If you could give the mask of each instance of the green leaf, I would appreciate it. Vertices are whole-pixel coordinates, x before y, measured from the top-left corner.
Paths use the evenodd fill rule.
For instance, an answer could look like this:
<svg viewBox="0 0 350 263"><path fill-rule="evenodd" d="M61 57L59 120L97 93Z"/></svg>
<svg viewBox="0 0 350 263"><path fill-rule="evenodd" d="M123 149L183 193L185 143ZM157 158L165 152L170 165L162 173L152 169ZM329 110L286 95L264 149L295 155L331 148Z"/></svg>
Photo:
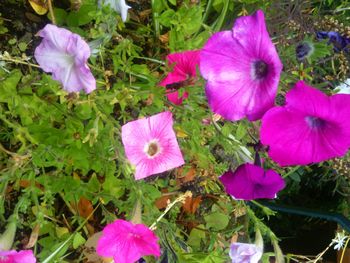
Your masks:
<svg viewBox="0 0 350 263"><path fill-rule="evenodd" d="M227 215L220 212L215 212L213 213L208 215L204 217L205 220L207 224L206 225L207 228L211 228L218 231L226 228L229 222L229 218Z"/></svg>
<svg viewBox="0 0 350 263"><path fill-rule="evenodd" d="M76 249L82 245L85 244L86 241L82 235L78 232L74 235L73 242L73 248Z"/></svg>
<svg viewBox="0 0 350 263"><path fill-rule="evenodd" d="M196 249L200 249L201 243L201 241L205 239L205 231L197 229L197 228L193 228L191 231L189 238L187 243L192 247ZM199 228L204 228L204 225L198 225L198 229Z"/></svg>
<svg viewBox="0 0 350 263"><path fill-rule="evenodd" d="M96 6L94 5L82 5L80 9L77 11L70 12L66 20L68 26L71 27L76 27L81 26L87 24L93 20L95 18L88 13L95 11L96 10Z"/></svg>

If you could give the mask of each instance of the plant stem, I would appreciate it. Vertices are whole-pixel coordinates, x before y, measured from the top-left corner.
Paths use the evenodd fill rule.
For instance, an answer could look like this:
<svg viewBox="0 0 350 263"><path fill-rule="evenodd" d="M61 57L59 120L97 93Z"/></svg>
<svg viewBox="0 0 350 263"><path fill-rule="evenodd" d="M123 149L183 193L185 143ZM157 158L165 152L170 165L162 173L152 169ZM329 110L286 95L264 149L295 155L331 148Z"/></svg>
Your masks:
<svg viewBox="0 0 350 263"><path fill-rule="evenodd" d="M47 4L48 2L49 13L51 17L52 21L53 24L56 25L56 21L53 9L52 0L48 0Z"/></svg>
<svg viewBox="0 0 350 263"><path fill-rule="evenodd" d="M349 236L344 246L341 257L340 262L341 263L343 262L343 260L345 253L346 250L349 242L350 241L350 237Z"/></svg>

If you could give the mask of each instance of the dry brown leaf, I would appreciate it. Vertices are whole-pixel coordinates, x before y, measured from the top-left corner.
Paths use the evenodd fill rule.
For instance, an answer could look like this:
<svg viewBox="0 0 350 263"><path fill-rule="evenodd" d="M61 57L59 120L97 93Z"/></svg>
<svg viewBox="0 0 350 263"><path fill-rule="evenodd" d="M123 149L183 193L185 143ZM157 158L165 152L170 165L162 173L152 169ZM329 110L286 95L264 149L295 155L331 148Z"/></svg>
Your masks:
<svg viewBox="0 0 350 263"><path fill-rule="evenodd" d="M84 197L81 197L78 204L78 209L79 215L85 218L87 218L92 214L94 209L92 205L91 201L90 201ZM93 220L93 214L89 219L89 221Z"/></svg>
<svg viewBox="0 0 350 263"><path fill-rule="evenodd" d="M201 201L202 203L202 197L200 196L196 196L198 197L187 197L185 201L185 202L182 207L183 207L184 211L191 214L194 214L200 205Z"/></svg>
<svg viewBox="0 0 350 263"><path fill-rule="evenodd" d="M30 236L28 243L24 246L25 249L29 249L35 246L36 243L38 239L40 229L40 225L38 223L33 229Z"/></svg>

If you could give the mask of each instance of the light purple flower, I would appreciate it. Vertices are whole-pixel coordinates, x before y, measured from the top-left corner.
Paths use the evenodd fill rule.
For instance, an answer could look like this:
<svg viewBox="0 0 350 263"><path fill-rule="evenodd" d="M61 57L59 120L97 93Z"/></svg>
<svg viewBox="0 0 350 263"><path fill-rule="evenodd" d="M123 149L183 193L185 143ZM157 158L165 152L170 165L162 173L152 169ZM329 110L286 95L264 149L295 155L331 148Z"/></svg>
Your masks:
<svg viewBox="0 0 350 263"><path fill-rule="evenodd" d="M177 141L175 133L172 127L173 126L172 113L170 112L163 112L153 116L129 122L122 126L122 140L128 160L136 167L135 179L137 180L175 168L184 164L184 161L179 147Z"/></svg>
<svg viewBox="0 0 350 263"><path fill-rule="evenodd" d="M232 260L232 263L258 263L258 262L262 256L263 252L262 249L257 246L253 244L241 243L237 242L231 244L230 250L229 254Z"/></svg>
<svg viewBox="0 0 350 263"><path fill-rule="evenodd" d="M241 200L251 200L264 198L268 199L272 199L276 197L277 192L278 192L285 187L285 183L282 177L273 170L271 169L265 172L264 169L256 165L247 163L241 165L237 168L235 172L229 171L225 173L221 176L219 178L225 187L226 192L231 195L234 199Z"/></svg>
<svg viewBox="0 0 350 263"><path fill-rule="evenodd" d="M158 242L158 237L146 225L140 224L135 224L124 220L119 219L108 225L103 229L103 234L98 241L96 250L99 255L105 257L113 257L115 263L132 263L138 260L143 256L152 255L159 257L160 255L160 248Z"/></svg>
<svg viewBox="0 0 350 263"><path fill-rule="evenodd" d="M124 23L127 19L128 11L131 7L126 4L125 0L99 0L98 2L99 6L106 5L110 5L110 7L120 14L122 18L122 20Z"/></svg>
<svg viewBox="0 0 350 263"><path fill-rule="evenodd" d="M87 94L96 89L96 81L87 65L87 61L90 55L90 49L87 43L78 35L73 33L68 30L53 25L49 24L39 31L38 35L42 37L42 41L35 51L35 58L44 71L52 73L52 77L63 85L63 88L69 92L77 92L83 89Z"/></svg>
<svg viewBox="0 0 350 263"><path fill-rule="evenodd" d="M282 65L276 50L270 38L266 28L263 11L259 10L251 16L244 16L237 19L232 30L215 33L207 42L201 52L200 57L200 70L203 77L207 80L206 89L206 93L210 107L214 112L219 114L226 119L233 121L239 120L245 117L252 121L261 118L266 111L274 105L274 101L277 91L280 74L282 69Z"/></svg>
<svg viewBox="0 0 350 263"><path fill-rule="evenodd" d="M350 146L350 95L340 94L329 96L314 88L305 84L303 81L299 81L292 90L287 93L286 98L286 105L270 109L264 116L262 120L261 133L261 140L264 145L269 145L268 155L281 166L294 165L304 165L324 161L331 158L343 156L347 151Z"/></svg>
<svg viewBox="0 0 350 263"><path fill-rule="evenodd" d="M18 252L14 250L10 250L12 251L0 251L0 263L36 263L36 258L35 258L33 253L32 250L22 250Z"/></svg>

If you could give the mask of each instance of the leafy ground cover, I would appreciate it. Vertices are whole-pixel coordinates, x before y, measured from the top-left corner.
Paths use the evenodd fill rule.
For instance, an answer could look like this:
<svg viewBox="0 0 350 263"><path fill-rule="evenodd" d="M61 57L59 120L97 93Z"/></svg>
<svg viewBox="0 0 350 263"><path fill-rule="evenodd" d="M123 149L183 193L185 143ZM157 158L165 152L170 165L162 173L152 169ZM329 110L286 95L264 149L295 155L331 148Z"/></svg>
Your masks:
<svg viewBox="0 0 350 263"><path fill-rule="evenodd" d="M274 212L271 205L291 205L290 213L310 208L321 211L321 219L349 217L349 161L346 153L350 145L350 124L348 118L350 111L349 52L350 34L348 1L316 0L304 1L152 0L106 1L84 0L59 1L27 0L7 0L0 3L0 228L0 262L16 256L27 256L32 252L38 262L113 262L181 262L321 262L329 252L346 247L350 237L342 229L346 229L347 221L340 220L324 245L315 237L312 251L301 250L287 242L294 235L304 238L305 232L287 230L298 226L279 212ZM311 211L302 221L303 227L310 228ZM343 253L339 252L339 261L347 262Z"/></svg>

